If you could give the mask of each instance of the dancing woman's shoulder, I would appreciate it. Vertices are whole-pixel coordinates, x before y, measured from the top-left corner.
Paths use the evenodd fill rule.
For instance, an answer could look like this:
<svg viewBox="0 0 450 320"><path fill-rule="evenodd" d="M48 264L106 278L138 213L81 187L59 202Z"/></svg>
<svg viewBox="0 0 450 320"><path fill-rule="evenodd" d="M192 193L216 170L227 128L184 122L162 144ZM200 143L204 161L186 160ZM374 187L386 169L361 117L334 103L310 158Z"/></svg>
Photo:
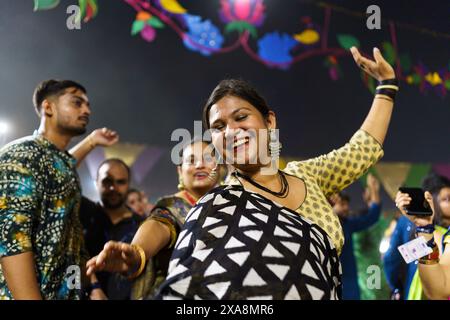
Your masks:
<svg viewBox="0 0 450 320"><path fill-rule="evenodd" d="M223 185L215 188L210 191L198 200L197 204L209 204L216 205L221 204L224 202L233 200L234 198L238 198L242 191L242 187L235 185Z"/></svg>

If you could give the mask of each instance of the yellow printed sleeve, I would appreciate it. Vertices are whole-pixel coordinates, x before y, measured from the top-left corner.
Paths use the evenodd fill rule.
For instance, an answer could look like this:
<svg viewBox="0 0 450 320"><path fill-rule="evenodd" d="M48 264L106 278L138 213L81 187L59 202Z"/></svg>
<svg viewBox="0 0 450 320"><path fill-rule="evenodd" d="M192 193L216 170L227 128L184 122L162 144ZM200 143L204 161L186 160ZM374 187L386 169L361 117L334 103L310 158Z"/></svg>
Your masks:
<svg viewBox="0 0 450 320"><path fill-rule="evenodd" d="M301 162L302 167L306 170L308 174L315 176L318 184L322 191L327 197L340 191L362 176L368 169L381 159L384 154L381 144L368 133L362 130L358 130L349 141L342 147L327 154ZM290 162L287 167L288 171L296 172L295 167L299 166L300 162Z"/></svg>

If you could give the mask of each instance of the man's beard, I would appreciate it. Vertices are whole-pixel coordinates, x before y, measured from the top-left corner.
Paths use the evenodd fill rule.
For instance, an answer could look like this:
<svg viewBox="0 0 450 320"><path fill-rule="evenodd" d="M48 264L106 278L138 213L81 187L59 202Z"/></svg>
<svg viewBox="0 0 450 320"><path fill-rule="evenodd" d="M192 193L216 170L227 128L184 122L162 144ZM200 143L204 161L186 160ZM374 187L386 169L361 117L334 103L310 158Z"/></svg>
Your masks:
<svg viewBox="0 0 450 320"><path fill-rule="evenodd" d="M108 192L110 193L103 194L101 197L103 205L106 209L113 209L111 210L117 209L124 205L126 201L126 198L119 193L117 192ZM110 196L113 194L117 195L116 199L114 200L110 200Z"/></svg>
<svg viewBox="0 0 450 320"><path fill-rule="evenodd" d="M73 136L77 136L85 134L87 130L86 126L81 126L77 127L68 125L59 124L58 126L60 131L61 132L68 135Z"/></svg>

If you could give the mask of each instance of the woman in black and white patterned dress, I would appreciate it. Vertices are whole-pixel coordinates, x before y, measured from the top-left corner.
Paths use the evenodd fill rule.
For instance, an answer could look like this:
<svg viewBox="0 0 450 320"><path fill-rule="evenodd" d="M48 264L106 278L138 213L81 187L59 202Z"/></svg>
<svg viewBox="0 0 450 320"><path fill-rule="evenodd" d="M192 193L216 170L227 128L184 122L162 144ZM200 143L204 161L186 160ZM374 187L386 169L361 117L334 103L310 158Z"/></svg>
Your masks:
<svg viewBox="0 0 450 320"><path fill-rule="evenodd" d="M172 255L168 275L157 297L164 299L339 299L341 295L341 270L338 256L344 241L341 226L326 198L341 190L357 179L384 155L381 146L384 141L393 107L394 94L398 89L393 69L383 58L378 49L374 50L375 61L363 58L354 47L352 51L355 60L361 68L380 82L370 111L362 126L344 146L319 157L299 162L290 162L284 170L272 170L280 149L276 133L276 118L262 97L243 80L224 80L215 88L205 107L203 116L206 128L211 129L213 143L221 157L234 167L234 173L226 186L218 187L203 197L189 213Z"/></svg>

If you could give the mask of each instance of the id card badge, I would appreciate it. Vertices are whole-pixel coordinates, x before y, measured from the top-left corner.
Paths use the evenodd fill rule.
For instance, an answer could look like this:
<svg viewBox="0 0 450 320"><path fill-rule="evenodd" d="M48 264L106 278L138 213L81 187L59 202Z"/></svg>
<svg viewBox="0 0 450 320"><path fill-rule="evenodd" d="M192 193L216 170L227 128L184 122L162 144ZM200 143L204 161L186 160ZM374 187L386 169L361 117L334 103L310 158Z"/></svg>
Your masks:
<svg viewBox="0 0 450 320"><path fill-rule="evenodd" d="M407 264L411 262L419 259L429 254L433 251L429 246L428 248L425 238L421 236L398 247L400 253Z"/></svg>

